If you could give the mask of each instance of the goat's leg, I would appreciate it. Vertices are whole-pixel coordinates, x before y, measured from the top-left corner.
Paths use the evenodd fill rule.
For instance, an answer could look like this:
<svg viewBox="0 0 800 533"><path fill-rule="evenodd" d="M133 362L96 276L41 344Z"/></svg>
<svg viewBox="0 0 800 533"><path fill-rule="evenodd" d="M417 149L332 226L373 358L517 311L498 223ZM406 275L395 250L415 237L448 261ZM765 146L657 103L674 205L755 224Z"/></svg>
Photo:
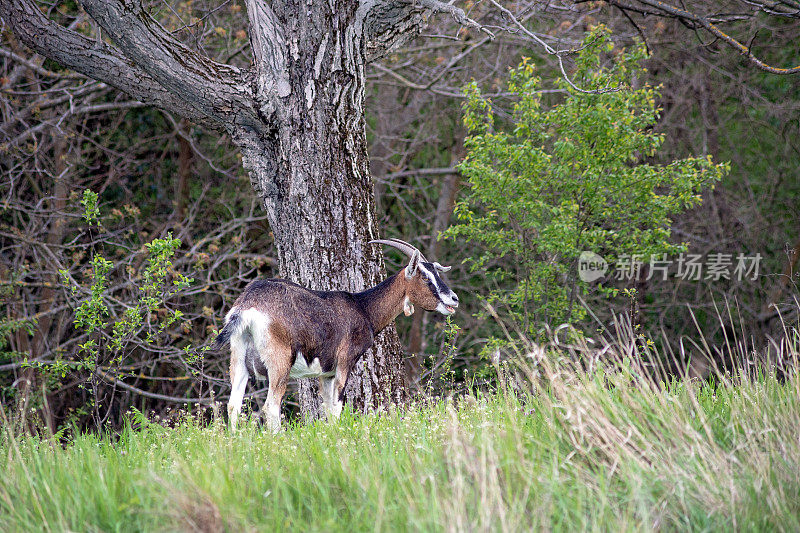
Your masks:
<svg viewBox="0 0 800 533"><path fill-rule="evenodd" d="M245 363L245 357L246 347L244 339L241 335L237 335L231 338L231 353L230 368L231 392L227 407L229 423L231 429L236 430L243 400L249 376Z"/></svg>
<svg viewBox="0 0 800 533"><path fill-rule="evenodd" d="M336 385L336 380L335 376L330 378L320 378L319 381L322 398L327 417L329 420L338 418L341 412L342 406L338 398L338 388Z"/></svg>
<svg viewBox="0 0 800 533"><path fill-rule="evenodd" d="M328 416L334 419L338 419L343 408L344 390L349 375L349 371L346 367L338 366L336 372L335 377L330 379L330 391L328 412Z"/></svg>
<svg viewBox="0 0 800 533"><path fill-rule="evenodd" d="M262 409L263 414L270 429L276 433L280 430L281 408L281 402L286 390L289 377L291 358L291 347L278 342L267 334L261 346L261 356L268 371L269 389L267 399Z"/></svg>
<svg viewBox="0 0 800 533"><path fill-rule="evenodd" d="M276 369L269 369L269 389L266 401L262 409L263 416L265 417L267 424L270 430L276 433L280 430L281 410L281 403L287 387L288 377L288 371L284 371Z"/></svg>

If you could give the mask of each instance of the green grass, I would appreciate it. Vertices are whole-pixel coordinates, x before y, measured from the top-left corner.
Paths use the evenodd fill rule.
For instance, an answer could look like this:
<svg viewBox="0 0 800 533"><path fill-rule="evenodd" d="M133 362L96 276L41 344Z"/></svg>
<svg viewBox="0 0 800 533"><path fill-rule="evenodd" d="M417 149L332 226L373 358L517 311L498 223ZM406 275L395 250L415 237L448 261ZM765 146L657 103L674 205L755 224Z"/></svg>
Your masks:
<svg viewBox="0 0 800 533"><path fill-rule="evenodd" d="M794 374L782 382L769 375L727 381L714 387L686 381L660 385L641 380L624 367L587 374L569 364L540 363L510 379L506 391L413 407L388 414L364 416L345 413L339 422L293 426L275 437L250 425L233 436L220 423L203 427L188 418L173 429L150 423L136 430L127 428L118 442L92 435L79 435L65 448L38 438L3 435L0 447L4 459L0 479L0 529L11 531L80 531L193 530L432 531L611 530L800 530L800 381Z"/></svg>

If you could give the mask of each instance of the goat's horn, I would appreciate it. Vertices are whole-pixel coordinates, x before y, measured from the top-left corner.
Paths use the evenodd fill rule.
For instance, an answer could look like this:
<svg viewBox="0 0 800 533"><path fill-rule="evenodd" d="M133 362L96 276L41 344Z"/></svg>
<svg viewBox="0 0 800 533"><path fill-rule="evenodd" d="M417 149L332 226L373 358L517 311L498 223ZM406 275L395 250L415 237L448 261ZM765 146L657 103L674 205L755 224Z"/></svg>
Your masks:
<svg viewBox="0 0 800 533"><path fill-rule="evenodd" d="M392 241L401 245L409 248L412 250L411 254L413 254L413 250L419 251L421 261L428 262L423 253L416 247L407 242L400 239L394 238L388 239Z"/></svg>
<svg viewBox="0 0 800 533"><path fill-rule="evenodd" d="M417 248L410 244L406 242L399 239L392 238L390 239L379 239L368 241L371 243L378 243L388 245L393 247L405 253L408 257L412 257L415 251L420 252L420 259L424 262L428 262L427 260Z"/></svg>

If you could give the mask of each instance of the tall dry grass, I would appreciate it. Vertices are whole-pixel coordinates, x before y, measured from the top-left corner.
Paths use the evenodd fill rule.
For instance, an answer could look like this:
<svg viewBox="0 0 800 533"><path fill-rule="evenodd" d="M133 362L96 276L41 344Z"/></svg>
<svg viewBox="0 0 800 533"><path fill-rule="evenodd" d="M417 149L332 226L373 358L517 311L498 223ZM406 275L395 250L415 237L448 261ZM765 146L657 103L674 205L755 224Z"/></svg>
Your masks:
<svg viewBox="0 0 800 533"><path fill-rule="evenodd" d="M78 435L67 445L3 431L0 446L4 460L0 477L0 525L7 531L157 530L162 531L326 530L419 531L638 530L800 530L800 380L797 375L798 329L787 328L780 368L755 362L720 371L707 380L668 376L652 359L656 349L620 328L612 342L582 340L562 329L548 345L531 345L497 365L502 384L497 389L415 404L389 413L361 416L346 412L337 423L292 424L275 437L252 424L232 435L221 420L205 426L187 415L176 427L164 427L137 414L118 438L88 434Z"/></svg>

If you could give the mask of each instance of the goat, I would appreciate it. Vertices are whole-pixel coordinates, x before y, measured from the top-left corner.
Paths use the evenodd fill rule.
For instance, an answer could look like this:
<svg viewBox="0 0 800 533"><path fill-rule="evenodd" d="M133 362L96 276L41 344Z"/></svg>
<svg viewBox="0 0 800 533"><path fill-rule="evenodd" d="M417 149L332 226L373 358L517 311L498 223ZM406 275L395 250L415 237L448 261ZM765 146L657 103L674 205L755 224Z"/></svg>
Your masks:
<svg viewBox="0 0 800 533"><path fill-rule="evenodd" d="M358 293L310 290L284 279L253 280L245 289L226 316L225 325L215 341L218 349L230 342L231 352L230 365L231 393L228 405L229 424L235 431L249 377L268 380L268 394L262 412L270 429L277 432L280 427L280 406L289 378L319 378L321 395L328 418L338 418L343 405L345 387L357 361L373 344L376 335L391 323L402 310L407 317L413 313L415 304L429 311L438 311L446 316L453 314L458 304L458 298L437 273L449 271L451 267L429 262L416 247L398 239L369 241L391 246L405 253L410 259L404 269L371 288Z"/></svg>

